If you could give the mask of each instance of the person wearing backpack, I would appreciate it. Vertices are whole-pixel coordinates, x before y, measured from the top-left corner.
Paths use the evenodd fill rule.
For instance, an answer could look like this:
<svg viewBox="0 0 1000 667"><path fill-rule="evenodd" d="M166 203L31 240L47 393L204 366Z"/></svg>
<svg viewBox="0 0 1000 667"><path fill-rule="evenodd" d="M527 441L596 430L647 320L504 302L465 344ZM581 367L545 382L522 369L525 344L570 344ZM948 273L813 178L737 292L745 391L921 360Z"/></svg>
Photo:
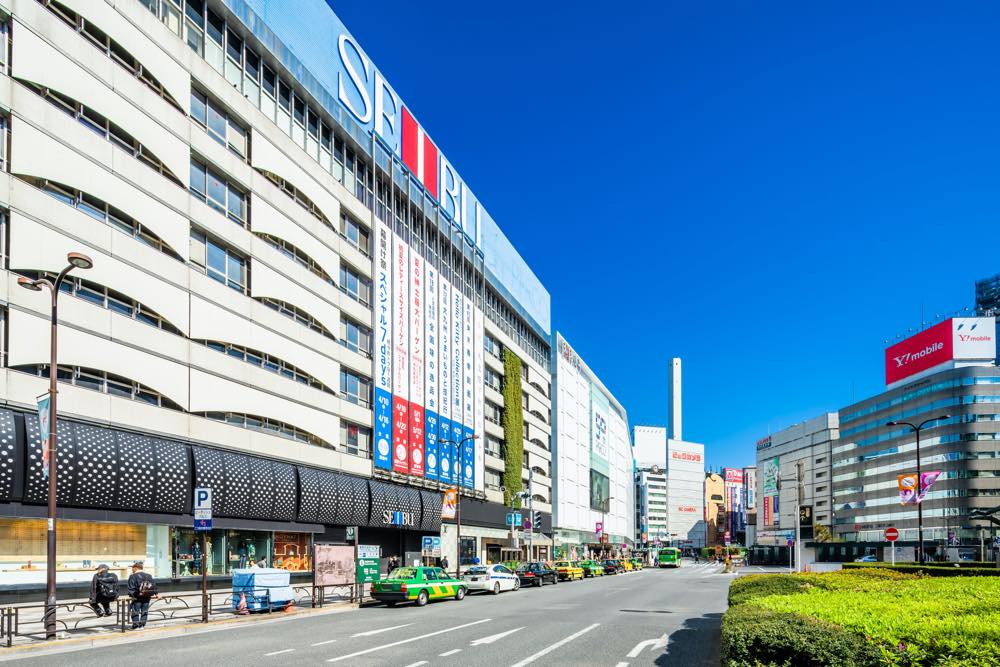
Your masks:
<svg viewBox="0 0 1000 667"><path fill-rule="evenodd" d="M151 600L157 597L157 592L155 582L151 576L143 571L143 561L136 561L132 567L132 573L128 580L128 591L131 599L130 606L131 619L132 623L131 629L135 630L144 627L147 621L148 612Z"/></svg>
<svg viewBox="0 0 1000 667"><path fill-rule="evenodd" d="M109 571L108 565L100 564L92 579L89 600L90 606L99 617L112 615L110 604L118 598L118 577Z"/></svg>

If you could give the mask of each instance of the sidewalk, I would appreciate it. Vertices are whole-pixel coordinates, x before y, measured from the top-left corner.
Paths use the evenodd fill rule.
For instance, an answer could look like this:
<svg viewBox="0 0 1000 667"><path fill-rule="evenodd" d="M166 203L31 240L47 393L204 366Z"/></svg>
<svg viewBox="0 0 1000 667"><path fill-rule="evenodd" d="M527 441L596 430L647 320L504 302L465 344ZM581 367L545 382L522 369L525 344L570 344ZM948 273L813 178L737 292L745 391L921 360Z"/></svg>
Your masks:
<svg viewBox="0 0 1000 667"><path fill-rule="evenodd" d="M233 594L228 591L209 591L209 605L208 622L204 624L200 589L166 594L154 600L150 606L147 626L143 630L131 631L127 596L111 604L112 616L99 618L84 599L60 601L57 610L57 640L45 641L43 603L33 603L0 608L0 614L6 614L0 645L0 660L51 649L71 650L76 647L113 643L194 632L200 632L235 623L273 621L308 614L343 612L356 607L346 587L327 587L320 607L319 589L314 595L311 586L294 587L295 599L289 609L239 614L233 609ZM12 635L12 647L7 647L8 634ZM126 633L122 632L123 616Z"/></svg>

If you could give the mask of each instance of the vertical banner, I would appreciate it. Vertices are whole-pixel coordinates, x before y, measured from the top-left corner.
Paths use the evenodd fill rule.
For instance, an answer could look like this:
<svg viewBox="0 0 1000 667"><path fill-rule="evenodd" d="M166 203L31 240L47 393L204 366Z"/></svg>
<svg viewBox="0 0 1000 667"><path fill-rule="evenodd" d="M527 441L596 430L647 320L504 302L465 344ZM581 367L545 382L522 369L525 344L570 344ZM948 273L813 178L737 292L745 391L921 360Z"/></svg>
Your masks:
<svg viewBox="0 0 1000 667"><path fill-rule="evenodd" d="M440 412L438 402L439 361L438 296L438 273L431 263L424 261L425 343L424 394L424 412L425 422L424 433L425 477L431 480L439 480L438 426L438 418Z"/></svg>
<svg viewBox="0 0 1000 667"><path fill-rule="evenodd" d="M463 411L463 366L462 362L463 346L463 332L462 328L463 300L461 284L462 278L458 275L452 288L451 326L452 330L451 339L452 401L452 419L451 438L456 444L457 449L455 453L458 470L453 471L454 482L459 484L460 472L464 467L462 457L463 453L461 442L464 436ZM466 486L464 478L460 482Z"/></svg>
<svg viewBox="0 0 1000 667"><path fill-rule="evenodd" d="M904 505L915 501L917 493L917 477L915 473L907 473L896 476L900 499L900 504Z"/></svg>
<svg viewBox="0 0 1000 667"><path fill-rule="evenodd" d="M474 477L476 490L484 491L485 467L485 439L484 426L485 418L484 400L485 366L484 335L484 314L477 306L474 311L474 334L473 338L474 358L474 384L475 388L474 399L474 430L481 438L475 442L475 470Z"/></svg>
<svg viewBox="0 0 1000 667"><path fill-rule="evenodd" d="M390 233L388 227L380 221L376 221L375 274L374 350L375 406L374 412L375 434L374 464L377 468L392 469L392 392L393 388L392 369L392 356L393 344L391 332L392 307L391 290L391 250Z"/></svg>
<svg viewBox="0 0 1000 667"><path fill-rule="evenodd" d="M393 304L392 330L393 338L393 455L392 468L394 472L407 474L409 470L408 456L409 452L408 438L409 434L409 379L408 282L409 250L398 235L393 235L393 282L392 286Z"/></svg>
<svg viewBox="0 0 1000 667"><path fill-rule="evenodd" d="M50 395L47 393L37 398L39 434L42 450L42 470L43 476L46 480L49 476L50 454L50 445L49 441L50 431Z"/></svg>
<svg viewBox="0 0 1000 667"><path fill-rule="evenodd" d="M448 281L439 275L439 317L438 321L440 342L439 349L439 387L440 393L439 408L440 412L439 431L440 481L446 483L454 483L454 447L451 443L451 378L452 374L451 363L451 288Z"/></svg>
<svg viewBox="0 0 1000 667"><path fill-rule="evenodd" d="M943 472L940 470L935 470L937 471L922 472L920 476L920 490L916 500L918 503L923 501L927 493Z"/></svg>
<svg viewBox="0 0 1000 667"><path fill-rule="evenodd" d="M409 465L409 474L416 476L423 477L425 473L424 442L424 413L423 409L424 393L424 350L425 346L424 335L424 260L415 250L410 250L410 301L409 305L410 317L409 327L410 359L409 412L409 446L410 450Z"/></svg>
<svg viewBox="0 0 1000 667"><path fill-rule="evenodd" d="M474 324L472 299L463 295L463 327L462 331L463 343L463 442L463 486L474 488L475 484L475 447L477 443L473 440L474 432L474 363L473 336Z"/></svg>

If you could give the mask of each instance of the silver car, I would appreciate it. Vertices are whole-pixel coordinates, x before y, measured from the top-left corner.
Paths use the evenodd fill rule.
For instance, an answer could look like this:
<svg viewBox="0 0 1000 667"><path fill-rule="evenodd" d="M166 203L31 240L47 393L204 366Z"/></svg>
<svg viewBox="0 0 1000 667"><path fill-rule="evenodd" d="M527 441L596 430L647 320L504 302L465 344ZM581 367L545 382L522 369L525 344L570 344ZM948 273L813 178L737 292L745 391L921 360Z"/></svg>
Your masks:
<svg viewBox="0 0 1000 667"><path fill-rule="evenodd" d="M462 580L467 583L470 592L478 590L491 592L496 595L503 591L520 589L520 581L516 573L505 566L497 564L496 565L476 566L471 567L462 574Z"/></svg>

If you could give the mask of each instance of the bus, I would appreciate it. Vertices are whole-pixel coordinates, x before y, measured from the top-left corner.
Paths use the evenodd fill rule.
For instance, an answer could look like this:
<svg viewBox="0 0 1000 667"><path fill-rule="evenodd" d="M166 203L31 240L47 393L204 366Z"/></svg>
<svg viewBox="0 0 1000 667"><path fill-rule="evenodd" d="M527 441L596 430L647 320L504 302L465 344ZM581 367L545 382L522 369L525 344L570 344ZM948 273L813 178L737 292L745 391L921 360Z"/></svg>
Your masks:
<svg viewBox="0 0 1000 667"><path fill-rule="evenodd" d="M673 547L668 547L666 548L661 548L658 553L658 567L679 567L681 563L681 554L680 549Z"/></svg>

